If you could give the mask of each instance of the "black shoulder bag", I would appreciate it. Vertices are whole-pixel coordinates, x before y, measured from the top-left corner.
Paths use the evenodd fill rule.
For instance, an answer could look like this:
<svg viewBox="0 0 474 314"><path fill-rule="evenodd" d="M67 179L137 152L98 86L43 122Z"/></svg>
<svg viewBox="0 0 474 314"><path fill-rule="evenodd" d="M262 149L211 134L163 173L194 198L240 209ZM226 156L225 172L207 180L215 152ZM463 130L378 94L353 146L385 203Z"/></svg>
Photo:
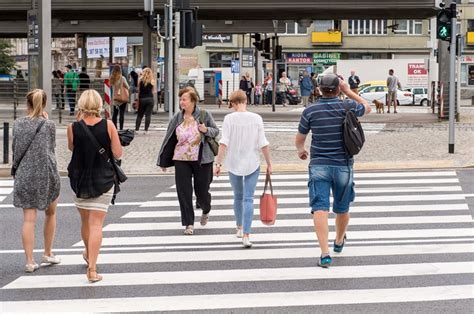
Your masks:
<svg viewBox="0 0 474 314"><path fill-rule="evenodd" d="M27 147L16 163L13 157L13 161L11 171L11 175L14 177L19 166L26 153L29 149L34 140L44 124L45 124L46 120L47 119L42 120L36 129L34 136L32 138L29 143Z"/></svg>
<svg viewBox="0 0 474 314"><path fill-rule="evenodd" d="M207 142L210 146L212 152L214 156L217 156L218 152L219 144L215 137L206 137L205 135L205 142ZM204 109L201 109L200 112L200 119L199 123L202 124L206 123L205 122L205 117L207 113Z"/></svg>
<svg viewBox="0 0 474 314"><path fill-rule="evenodd" d="M99 143L96 138L89 129L83 120L81 120L79 124L83 127L84 130L98 150L100 154L107 162L111 164L114 170L116 176L116 180L115 180L117 184L125 182L128 178L127 177L121 168L118 164L117 160L115 158L107 156L106 151Z"/></svg>

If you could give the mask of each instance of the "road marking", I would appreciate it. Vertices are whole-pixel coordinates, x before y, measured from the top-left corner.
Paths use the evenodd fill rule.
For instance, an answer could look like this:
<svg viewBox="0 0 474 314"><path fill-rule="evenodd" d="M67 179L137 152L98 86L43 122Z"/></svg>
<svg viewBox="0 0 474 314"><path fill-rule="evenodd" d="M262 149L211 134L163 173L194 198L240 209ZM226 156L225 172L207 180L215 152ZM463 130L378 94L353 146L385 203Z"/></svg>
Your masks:
<svg viewBox="0 0 474 314"><path fill-rule="evenodd" d="M101 245L106 246L135 245L185 244L232 243L239 241L232 232L231 234L196 235L192 237L174 236L164 236L104 237ZM417 239L422 238L432 238L431 241L437 241L441 238L462 237L474 237L474 228L458 228L456 229L437 229L403 230L403 233L399 230L352 231L348 234L350 243L354 240L404 239L411 238ZM275 242L279 243L282 241L315 241L316 237L314 232L302 232L294 233L253 233L251 237L255 243L262 242ZM83 241L75 243L74 247L83 247ZM335 236L335 232L329 232L329 238L333 239Z"/></svg>
<svg viewBox="0 0 474 314"><path fill-rule="evenodd" d="M13 188L0 188L0 194L7 195L13 192Z"/></svg>
<svg viewBox="0 0 474 314"><path fill-rule="evenodd" d="M162 252L148 252L100 254L100 264L126 264L149 263L186 262L210 261L255 260L312 258L317 259L320 255L320 250L316 248L297 248L257 249L257 244L254 249L249 250L243 249L226 250ZM343 252L339 256L348 257L377 256L404 255L419 255L461 253L474 253L474 244L443 244L392 245L345 247ZM84 261L81 254L75 255L58 255L62 260L61 265L65 266L70 265L83 265Z"/></svg>
<svg viewBox="0 0 474 314"><path fill-rule="evenodd" d="M370 278L402 277L456 274L469 274L474 273L474 262L454 262L452 263L427 263L357 266L346 266L332 267L330 272L319 267L266 268L258 269L205 270L201 271L183 271L127 273L106 273L106 280L97 283L93 286L115 286L148 285L186 284L201 283L248 282L304 280L331 279ZM84 274L69 275L22 276L1 289L29 289L83 287L91 285L84 280Z"/></svg>
<svg viewBox="0 0 474 314"><path fill-rule="evenodd" d="M140 206L146 203L147 202L117 202L113 205L110 206ZM74 208L76 207L74 203L61 203L56 207ZM14 208L13 204L2 204L1 206L0 204L0 208ZM0 196L0 200L1 202L1 198Z"/></svg>
<svg viewBox="0 0 474 314"><path fill-rule="evenodd" d="M351 218L351 226L362 225L371 225L426 224L468 223L473 222L472 215L451 215L449 216L426 216L392 217ZM108 225L103 228L103 232L112 231L134 231L157 230L178 230L183 228L180 222L165 222L163 223L113 223ZM276 221L274 227L310 227L314 225L312 219L285 219ZM205 229L222 229L235 228L235 221L211 221L206 225ZM253 227L258 228L267 227L258 220L253 222ZM335 219L329 219L329 225L334 227ZM200 229L199 227L194 229Z"/></svg>
<svg viewBox="0 0 474 314"><path fill-rule="evenodd" d="M432 187L410 187L378 188L357 188L356 193L358 195L362 194L395 193L411 193L409 192L418 193L441 192L462 192L462 186L434 186ZM303 189L274 189L274 194L279 195L308 195L308 188ZM233 196L233 191L229 190L224 191L211 191L212 196ZM156 196L156 198L176 198L177 196L176 192L163 192ZM255 195L263 194L263 189L259 189L255 191Z"/></svg>
<svg viewBox="0 0 474 314"><path fill-rule="evenodd" d="M355 204L365 202L396 202L419 201L442 201L461 200L465 200L464 194L443 194L439 195L405 195L361 196L356 197ZM179 203L176 198L173 200L169 200L149 201L140 206L142 207L171 207L169 206L179 207ZM278 197L278 204L294 204L309 203L309 197L299 198L282 198ZM222 205L233 205L233 199L215 199L211 201L213 206ZM255 197L254 204L259 204L259 197Z"/></svg>
<svg viewBox="0 0 474 314"><path fill-rule="evenodd" d="M12 180L0 180L0 187L13 187L14 185L14 181Z"/></svg>
<svg viewBox="0 0 474 314"><path fill-rule="evenodd" d="M357 206L355 205L350 207L350 213L357 213L394 212L443 211L466 210L470 209L467 204L433 204L431 205L400 205L396 206L392 205L388 206ZM143 218L160 218L181 217L180 209L174 210L159 210L133 211L129 212L120 218L126 219ZM310 208L308 204L308 207L279 207L277 211L277 215L293 215L310 214ZM234 217L234 210L229 208L227 209L212 209L210 213L212 219L213 216L229 216ZM254 206L256 211L255 214L258 214L258 206Z"/></svg>
<svg viewBox="0 0 474 314"><path fill-rule="evenodd" d="M45 312L53 312L59 309L72 309L83 312L99 312L171 311L252 308L331 305L350 304L361 304L436 301L471 299L474 285L449 285L447 286L413 287L409 288L374 289L335 290L301 291L296 292L292 291L260 293L198 295L147 297L117 298L91 298L86 301L79 299L31 301L10 301L2 302L2 311L9 312L21 311L26 312L36 311Z"/></svg>

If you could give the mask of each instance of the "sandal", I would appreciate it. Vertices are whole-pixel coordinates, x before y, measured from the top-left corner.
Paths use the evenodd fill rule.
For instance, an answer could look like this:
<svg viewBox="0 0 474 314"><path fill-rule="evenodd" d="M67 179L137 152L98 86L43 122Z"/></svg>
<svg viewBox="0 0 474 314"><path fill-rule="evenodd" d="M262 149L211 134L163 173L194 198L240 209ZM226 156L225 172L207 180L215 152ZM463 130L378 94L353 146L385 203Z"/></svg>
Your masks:
<svg viewBox="0 0 474 314"><path fill-rule="evenodd" d="M104 278L101 275L97 274L97 273L96 269L88 268L87 273L87 278L90 283L94 283L102 280ZM90 275L93 273L95 273L95 276Z"/></svg>
<svg viewBox="0 0 474 314"><path fill-rule="evenodd" d="M183 231L184 235L193 235L194 231L193 233L193 227L192 225L188 225L184 231L184 233Z"/></svg>
<svg viewBox="0 0 474 314"><path fill-rule="evenodd" d="M89 265L88 256L87 258L86 251L84 251L82 255L82 256L84 260L87 264L88 265Z"/></svg>

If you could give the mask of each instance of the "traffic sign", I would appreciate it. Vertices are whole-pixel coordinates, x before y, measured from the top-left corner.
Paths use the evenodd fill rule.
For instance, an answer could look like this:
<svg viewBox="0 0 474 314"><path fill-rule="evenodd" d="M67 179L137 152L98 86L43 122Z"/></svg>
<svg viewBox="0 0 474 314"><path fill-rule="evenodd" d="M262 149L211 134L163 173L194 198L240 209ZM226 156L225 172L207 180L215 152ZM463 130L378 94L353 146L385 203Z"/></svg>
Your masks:
<svg viewBox="0 0 474 314"><path fill-rule="evenodd" d="M234 73L240 73L240 60L232 60L231 63L231 72Z"/></svg>

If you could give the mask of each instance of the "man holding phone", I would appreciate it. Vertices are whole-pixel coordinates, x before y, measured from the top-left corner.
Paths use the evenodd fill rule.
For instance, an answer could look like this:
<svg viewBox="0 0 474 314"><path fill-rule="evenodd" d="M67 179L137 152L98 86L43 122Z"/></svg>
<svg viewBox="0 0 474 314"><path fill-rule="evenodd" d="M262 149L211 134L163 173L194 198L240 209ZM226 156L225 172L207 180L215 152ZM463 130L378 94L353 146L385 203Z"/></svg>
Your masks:
<svg viewBox="0 0 474 314"><path fill-rule="evenodd" d="M319 86L322 96L317 103L305 109L302 114L295 141L298 157L303 160L308 159L308 153L304 146L307 135L311 130L312 135L309 171L309 203L313 217L315 230L321 250L321 256L318 261L318 265L322 267L329 267L333 260L329 254L328 235L329 231L328 224L328 216L330 205L330 195L331 189L334 198L332 207L336 217L336 237L334 242L333 251L337 253L342 252L346 237L346 231L349 221L349 205L355 199L355 195L352 169L354 160L352 156L346 153L344 146L342 126L347 110L351 110L359 117L369 113L371 109L368 102L352 91L347 83L334 74L326 74L319 79ZM347 96L349 100L341 100L338 96L342 92Z"/></svg>

